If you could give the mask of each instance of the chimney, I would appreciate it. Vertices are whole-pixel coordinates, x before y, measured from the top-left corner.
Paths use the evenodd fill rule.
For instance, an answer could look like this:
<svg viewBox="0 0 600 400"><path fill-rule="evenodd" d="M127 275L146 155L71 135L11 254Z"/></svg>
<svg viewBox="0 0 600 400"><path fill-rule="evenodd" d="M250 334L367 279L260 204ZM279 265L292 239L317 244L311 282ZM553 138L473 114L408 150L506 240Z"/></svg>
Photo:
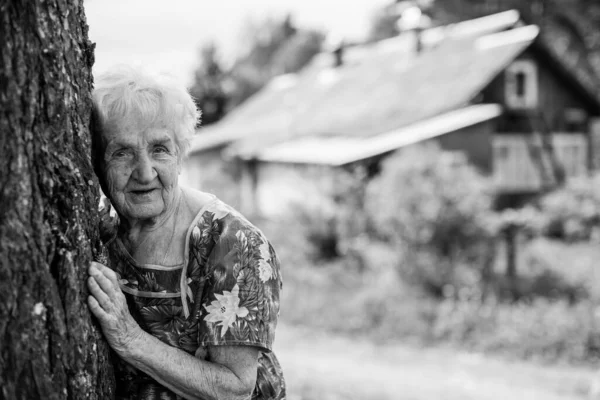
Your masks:
<svg viewBox="0 0 600 400"><path fill-rule="evenodd" d="M345 42L342 36L333 32L327 36L325 44L325 50L331 54L333 58L332 67L336 68L344 65Z"/></svg>
<svg viewBox="0 0 600 400"><path fill-rule="evenodd" d="M423 50L422 35L422 31L431 25L431 21L429 17L423 14L421 9L416 2L410 1L402 1L397 4L397 13L399 16L397 23L397 27L401 34L410 35L414 41L414 51L418 54Z"/></svg>
<svg viewBox="0 0 600 400"><path fill-rule="evenodd" d="M345 43L341 42L333 49L332 53L334 57L334 67L339 67L343 65L344 63L344 44Z"/></svg>

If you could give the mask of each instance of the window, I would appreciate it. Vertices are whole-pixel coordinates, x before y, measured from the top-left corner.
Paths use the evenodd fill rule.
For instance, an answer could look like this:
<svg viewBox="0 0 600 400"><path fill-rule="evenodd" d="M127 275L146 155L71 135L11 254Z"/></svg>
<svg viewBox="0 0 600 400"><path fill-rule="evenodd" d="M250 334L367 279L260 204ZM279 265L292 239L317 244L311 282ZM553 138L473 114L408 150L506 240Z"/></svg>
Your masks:
<svg viewBox="0 0 600 400"><path fill-rule="evenodd" d="M526 76L524 72L518 72L515 77L516 81L516 88L517 96L522 97L526 96L525 95L525 88Z"/></svg>
<svg viewBox="0 0 600 400"><path fill-rule="evenodd" d="M586 132L587 130L588 116L584 109L578 108L566 108L564 111L564 127L566 132Z"/></svg>
<svg viewBox="0 0 600 400"><path fill-rule="evenodd" d="M505 78L506 78L505 91L505 96L506 106L510 109L530 109L538 107L538 74L537 67L533 60L517 60L506 69Z"/></svg>

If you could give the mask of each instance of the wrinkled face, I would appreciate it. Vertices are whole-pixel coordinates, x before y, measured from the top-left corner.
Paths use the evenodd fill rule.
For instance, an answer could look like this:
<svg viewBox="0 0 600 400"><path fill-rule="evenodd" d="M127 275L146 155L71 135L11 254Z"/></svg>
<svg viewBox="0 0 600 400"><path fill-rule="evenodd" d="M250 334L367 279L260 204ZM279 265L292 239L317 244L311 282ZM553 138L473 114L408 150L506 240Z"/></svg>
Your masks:
<svg viewBox="0 0 600 400"><path fill-rule="evenodd" d="M165 128L151 128L138 130L134 128L122 128L105 135L106 149L104 155L104 175L108 191L107 195L118 212L125 218L129 220L144 220L155 219L168 212L174 205L174 197L179 171L179 165L174 135Z"/></svg>

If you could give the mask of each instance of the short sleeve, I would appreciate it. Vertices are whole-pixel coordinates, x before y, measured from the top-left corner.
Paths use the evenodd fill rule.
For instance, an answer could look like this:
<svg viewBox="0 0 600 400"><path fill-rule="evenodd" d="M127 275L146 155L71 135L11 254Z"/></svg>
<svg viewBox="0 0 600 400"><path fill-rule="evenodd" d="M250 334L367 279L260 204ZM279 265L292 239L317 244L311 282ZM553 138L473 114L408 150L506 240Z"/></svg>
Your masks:
<svg viewBox="0 0 600 400"><path fill-rule="evenodd" d="M221 234L210 252L206 261L207 272L198 322L198 342L199 346L216 345L248 345L260 347L265 351L271 351L279 312L279 296L282 284L278 259L272 247L261 231L242 218L229 214L224 219Z"/></svg>

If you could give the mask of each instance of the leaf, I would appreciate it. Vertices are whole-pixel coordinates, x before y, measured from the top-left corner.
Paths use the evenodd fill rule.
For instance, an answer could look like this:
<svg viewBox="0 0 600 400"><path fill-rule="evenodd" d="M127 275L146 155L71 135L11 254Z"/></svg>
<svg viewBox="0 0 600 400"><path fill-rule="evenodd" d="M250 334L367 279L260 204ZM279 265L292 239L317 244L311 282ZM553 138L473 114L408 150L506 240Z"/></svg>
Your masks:
<svg viewBox="0 0 600 400"><path fill-rule="evenodd" d="M261 316L263 321L269 321L270 319L270 303L269 299L265 296L264 295L259 304L262 305L258 308L261 312Z"/></svg>
<svg viewBox="0 0 600 400"><path fill-rule="evenodd" d="M250 308L256 307L257 305L260 293L259 292L259 287L262 286L259 281L256 275L252 273L247 270L243 270L238 277L237 283L240 289L240 305Z"/></svg>
<svg viewBox="0 0 600 400"><path fill-rule="evenodd" d="M181 349L189 353L193 354L196 350L198 347L198 342L195 335L186 334L179 337L178 344Z"/></svg>
<svg viewBox="0 0 600 400"><path fill-rule="evenodd" d="M243 320L237 320L229 330L231 333L234 339L240 341L248 341L249 339L249 333L250 331L247 323Z"/></svg>
<svg viewBox="0 0 600 400"><path fill-rule="evenodd" d="M248 240L246 235L243 230L238 230L236 234L237 241L235 243L235 248L237 252L240 264L241 264L240 268L247 268L250 264L250 252Z"/></svg>
<svg viewBox="0 0 600 400"><path fill-rule="evenodd" d="M165 323L170 320L177 316L181 315L182 307L178 306L166 305L158 305L154 306L149 306L140 308L140 313L147 322L158 322Z"/></svg>

